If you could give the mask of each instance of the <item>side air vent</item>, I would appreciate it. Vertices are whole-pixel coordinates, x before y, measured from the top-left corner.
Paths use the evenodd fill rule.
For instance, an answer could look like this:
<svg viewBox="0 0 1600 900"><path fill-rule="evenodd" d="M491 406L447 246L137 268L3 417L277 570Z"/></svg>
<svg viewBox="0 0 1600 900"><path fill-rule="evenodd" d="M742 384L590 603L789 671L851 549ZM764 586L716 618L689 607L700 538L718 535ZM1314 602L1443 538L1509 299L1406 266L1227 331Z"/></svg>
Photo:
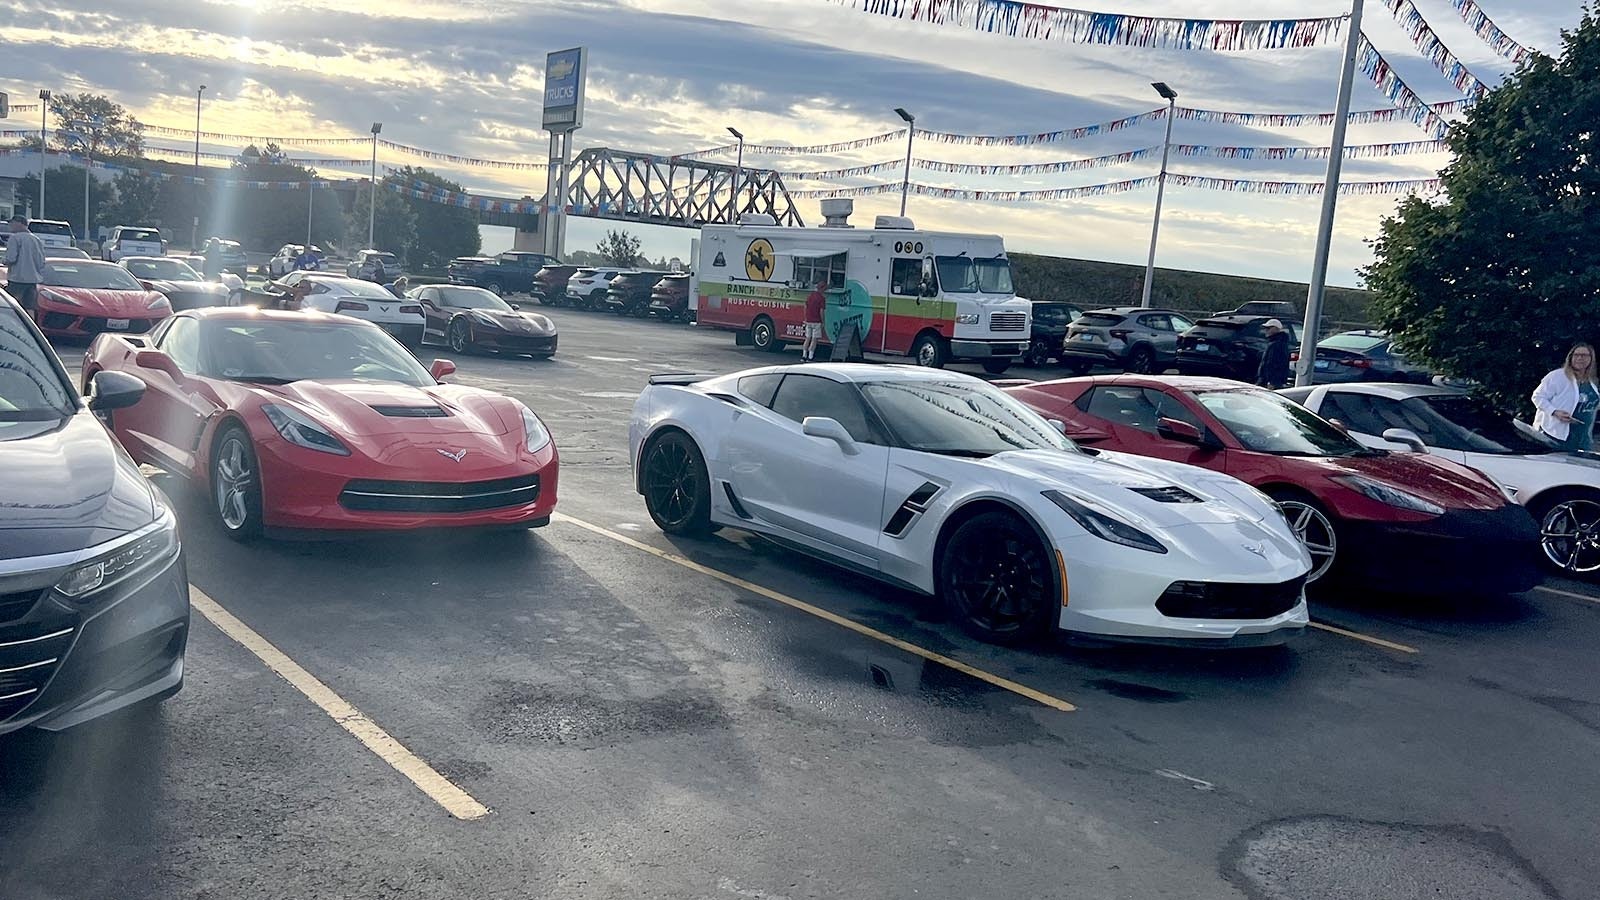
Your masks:
<svg viewBox="0 0 1600 900"><path fill-rule="evenodd" d="M884 529L884 533L892 537L901 537L915 519L925 511L929 502L937 495L941 488L930 482L925 482L908 496L892 516Z"/></svg>
<svg viewBox="0 0 1600 900"><path fill-rule="evenodd" d="M1160 503L1202 503L1202 499L1177 486L1156 488L1131 488L1134 492Z"/></svg>
<svg viewBox="0 0 1600 900"><path fill-rule="evenodd" d="M446 410L438 406L385 406L375 405L370 407L382 416L396 418L425 418L446 417L450 415Z"/></svg>
<svg viewBox="0 0 1600 900"><path fill-rule="evenodd" d="M752 518L748 513L739 500L734 491L731 483L724 481L722 485L726 496L735 514L741 518L748 520Z"/></svg>

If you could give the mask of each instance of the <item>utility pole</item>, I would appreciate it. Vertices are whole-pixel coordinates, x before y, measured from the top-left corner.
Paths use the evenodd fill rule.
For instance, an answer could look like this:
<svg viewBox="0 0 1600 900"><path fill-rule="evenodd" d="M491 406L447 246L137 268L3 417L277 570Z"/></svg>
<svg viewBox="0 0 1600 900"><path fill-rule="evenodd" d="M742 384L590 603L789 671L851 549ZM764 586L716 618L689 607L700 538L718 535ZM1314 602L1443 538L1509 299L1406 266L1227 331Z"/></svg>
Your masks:
<svg viewBox="0 0 1600 900"><path fill-rule="evenodd" d="M53 95L50 90L40 90L38 95L41 102L40 153L41 151L38 218L46 218L45 207L45 181L47 158L47 145L46 140L48 107Z"/></svg>
<svg viewBox="0 0 1600 900"><path fill-rule="evenodd" d="M1176 116L1175 104L1179 94L1163 82L1156 82L1151 85L1169 103L1158 186L1147 265L1142 289L1141 308L1151 308L1154 270L1165 186L1167 181L1170 150L1174 120Z"/></svg>
<svg viewBox="0 0 1600 900"><path fill-rule="evenodd" d="M743 178L742 158L744 143L744 135L736 129L730 126L726 130L738 139L738 146L736 168L736 175L730 193L730 222L737 223L739 216L738 205L738 197Z"/></svg>
<svg viewBox="0 0 1600 900"><path fill-rule="evenodd" d="M376 165L377 143L382 126L382 122L374 122L371 127L372 141L372 153L371 176L369 203L369 234L368 249L375 250L375 210L377 186Z"/></svg>
<svg viewBox="0 0 1600 900"><path fill-rule="evenodd" d="M907 148L903 173L900 212L901 217L906 216L907 198L909 183L909 174L912 158L912 149L915 132L915 117L903 108L896 108L894 112L906 123L908 133Z"/></svg>

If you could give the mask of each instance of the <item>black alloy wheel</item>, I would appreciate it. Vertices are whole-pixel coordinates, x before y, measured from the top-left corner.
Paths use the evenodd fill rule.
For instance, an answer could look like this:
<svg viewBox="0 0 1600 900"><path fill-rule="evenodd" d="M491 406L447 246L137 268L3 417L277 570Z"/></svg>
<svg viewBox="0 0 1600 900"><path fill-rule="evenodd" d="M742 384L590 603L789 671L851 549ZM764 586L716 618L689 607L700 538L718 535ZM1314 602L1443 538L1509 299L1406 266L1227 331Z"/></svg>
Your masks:
<svg viewBox="0 0 1600 900"><path fill-rule="evenodd" d="M464 319L458 318L450 324L447 334L447 343L452 352L460 354L468 353L471 347L470 326Z"/></svg>
<svg viewBox="0 0 1600 900"><path fill-rule="evenodd" d="M1155 355L1153 349L1146 345L1138 345L1130 353L1127 365L1127 372L1138 374L1155 374Z"/></svg>
<svg viewBox="0 0 1600 900"><path fill-rule="evenodd" d="M670 431L652 440L645 450L641 480L648 511L656 525L668 535L703 536L715 530L710 520L711 486L703 457L692 439L682 432Z"/></svg>
<svg viewBox="0 0 1600 900"><path fill-rule="evenodd" d="M484 286L485 289L497 296L504 296L504 290L501 284L496 281L489 281Z"/></svg>
<svg viewBox="0 0 1600 900"><path fill-rule="evenodd" d="M1546 560L1551 567L1570 577L1591 578L1600 570L1600 498L1580 495L1570 495L1555 498L1554 502L1542 504L1542 514L1538 516L1541 526L1541 544Z"/></svg>
<svg viewBox="0 0 1600 900"><path fill-rule="evenodd" d="M1059 605L1058 586L1046 549L1033 529L1015 514L997 511L982 513L964 522L950 537L940 557L938 582L942 599L959 626L977 638L997 644L1014 645L1036 640L1053 630Z"/></svg>

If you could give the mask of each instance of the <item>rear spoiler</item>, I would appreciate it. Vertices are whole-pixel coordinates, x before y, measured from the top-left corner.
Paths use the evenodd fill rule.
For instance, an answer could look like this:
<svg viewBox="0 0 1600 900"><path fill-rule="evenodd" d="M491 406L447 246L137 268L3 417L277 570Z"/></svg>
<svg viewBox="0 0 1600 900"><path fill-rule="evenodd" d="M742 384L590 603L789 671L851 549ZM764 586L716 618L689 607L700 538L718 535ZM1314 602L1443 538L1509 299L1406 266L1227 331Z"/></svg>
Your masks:
<svg viewBox="0 0 1600 900"><path fill-rule="evenodd" d="M708 374L684 373L663 373L649 376L648 383L652 385L664 385L683 386L692 385L711 378L715 376Z"/></svg>

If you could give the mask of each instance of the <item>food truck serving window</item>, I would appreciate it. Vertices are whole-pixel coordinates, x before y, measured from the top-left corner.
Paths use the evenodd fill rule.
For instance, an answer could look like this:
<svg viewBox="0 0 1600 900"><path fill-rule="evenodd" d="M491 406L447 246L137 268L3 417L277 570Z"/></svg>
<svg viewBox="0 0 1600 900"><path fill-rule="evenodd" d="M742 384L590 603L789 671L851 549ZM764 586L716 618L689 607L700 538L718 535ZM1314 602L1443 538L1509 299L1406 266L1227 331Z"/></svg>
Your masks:
<svg viewBox="0 0 1600 900"><path fill-rule="evenodd" d="M847 253L837 253L810 256L796 253L794 257L794 268L793 285L798 288L814 288L820 283L826 282L829 289L844 289L846 282Z"/></svg>
<svg viewBox="0 0 1600 900"><path fill-rule="evenodd" d="M1003 258L975 259L964 256L951 257L942 256L935 259L941 288L948 293L971 293L1010 294L1014 293L1009 261Z"/></svg>

